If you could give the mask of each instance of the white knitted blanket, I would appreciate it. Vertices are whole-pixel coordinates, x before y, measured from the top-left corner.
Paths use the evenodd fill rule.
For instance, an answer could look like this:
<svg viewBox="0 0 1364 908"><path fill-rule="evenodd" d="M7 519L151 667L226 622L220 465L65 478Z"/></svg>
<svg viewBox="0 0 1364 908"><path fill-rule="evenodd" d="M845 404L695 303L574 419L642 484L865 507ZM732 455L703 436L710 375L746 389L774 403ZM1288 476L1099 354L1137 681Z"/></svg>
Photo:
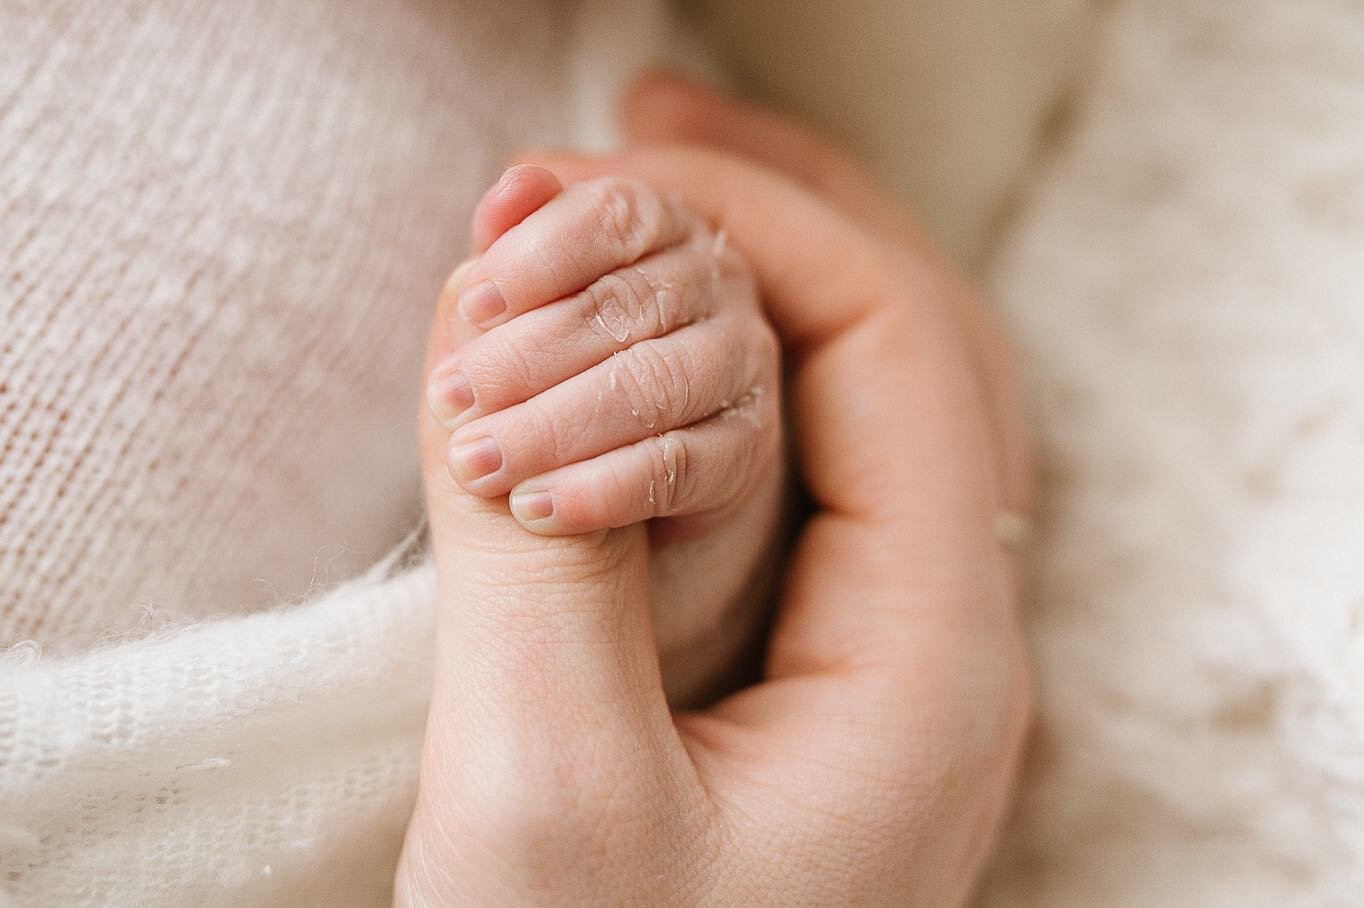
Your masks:
<svg viewBox="0 0 1364 908"><path fill-rule="evenodd" d="M384 903L412 796L428 686L432 580L429 570L381 571L293 608L277 607L382 559L415 524L419 506L413 418L434 292L465 249L470 207L513 150L606 136L618 88L658 47L664 21L656 0L407 0L397 3L164 0L17 0L0 6L0 905L335 905ZM181 630L147 637L147 628L171 623Z"/></svg>

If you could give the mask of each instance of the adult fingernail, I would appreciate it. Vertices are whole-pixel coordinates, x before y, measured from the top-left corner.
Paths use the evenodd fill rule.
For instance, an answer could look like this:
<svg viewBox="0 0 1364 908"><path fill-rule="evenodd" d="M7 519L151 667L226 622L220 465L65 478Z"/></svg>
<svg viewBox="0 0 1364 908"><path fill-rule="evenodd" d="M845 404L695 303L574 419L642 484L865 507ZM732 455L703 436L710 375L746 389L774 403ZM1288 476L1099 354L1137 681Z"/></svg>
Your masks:
<svg viewBox="0 0 1364 908"><path fill-rule="evenodd" d="M446 372L436 369L428 382L427 391L429 408L437 423L447 429L453 429L459 417L476 404L475 397L469 382L462 372L457 370Z"/></svg>
<svg viewBox="0 0 1364 908"><path fill-rule="evenodd" d="M553 497L548 491L517 491L510 496L509 504L514 516L522 523L530 523L540 521L552 516L554 512Z"/></svg>
<svg viewBox="0 0 1364 908"><path fill-rule="evenodd" d="M457 306L460 314L471 323L480 326L504 313L507 308L506 302L497 286L491 280L483 280L459 294Z"/></svg>
<svg viewBox="0 0 1364 908"><path fill-rule="evenodd" d="M502 467L503 456L499 446L492 438L485 437L452 446L448 453L449 466L456 478L464 482L472 482L494 473Z"/></svg>

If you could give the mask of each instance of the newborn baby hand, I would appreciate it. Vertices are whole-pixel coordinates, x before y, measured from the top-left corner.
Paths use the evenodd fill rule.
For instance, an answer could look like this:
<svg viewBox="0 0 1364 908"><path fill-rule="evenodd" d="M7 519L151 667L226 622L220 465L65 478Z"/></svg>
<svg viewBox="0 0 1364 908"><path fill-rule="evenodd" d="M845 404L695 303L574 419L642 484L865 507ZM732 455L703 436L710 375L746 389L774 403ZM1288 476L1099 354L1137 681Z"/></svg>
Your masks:
<svg viewBox="0 0 1364 908"><path fill-rule="evenodd" d="M690 674L673 689L696 690L743 642L757 603L752 584L773 551L783 484L778 343L759 306L754 280L742 259L697 216L638 181L607 177L563 187L547 170L522 166L509 171L477 207L472 231L481 254L450 279L452 353L432 370L427 395L433 417L450 432L449 471L462 489L482 498L508 497L511 514L530 532L546 536L583 534L649 521L657 630L667 675Z"/></svg>
<svg viewBox="0 0 1364 908"><path fill-rule="evenodd" d="M475 235L496 236L510 207L531 209L456 278L458 313L481 330L433 372L429 395L433 412L451 434L449 468L464 490L483 497L510 495L510 510L527 529L543 535L575 534L629 525L650 518L717 518L733 512L773 468L778 454L778 360L776 339L759 310L750 275L723 241L693 216L636 181L609 178L578 184L560 192L547 171L512 172L476 213Z"/></svg>

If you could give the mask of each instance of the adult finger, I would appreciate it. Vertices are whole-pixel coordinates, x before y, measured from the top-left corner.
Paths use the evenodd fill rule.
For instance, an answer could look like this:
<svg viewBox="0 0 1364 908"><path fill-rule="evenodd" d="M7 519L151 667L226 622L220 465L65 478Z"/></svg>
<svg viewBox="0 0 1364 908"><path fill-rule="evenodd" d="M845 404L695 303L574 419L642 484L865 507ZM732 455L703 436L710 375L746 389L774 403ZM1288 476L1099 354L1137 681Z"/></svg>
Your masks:
<svg viewBox="0 0 1364 908"><path fill-rule="evenodd" d="M628 137L635 142L655 144L695 144L721 149L766 165L793 178L877 228L898 233L906 228L898 212L885 201L885 193L847 153L832 141L791 118L664 70L642 76L626 96L622 111L622 123ZM914 232L916 244L923 238Z"/></svg>
<svg viewBox="0 0 1364 908"><path fill-rule="evenodd" d="M871 552L901 553L912 536L908 555L890 554L897 571L926 576L979 571L978 553L989 550L998 499L995 442L978 374L955 312L944 300L943 281L934 263L896 251L805 188L752 162L704 149L649 148L603 159L540 156L540 162L567 180L607 171L633 174L677 194L728 236L754 268L773 326L793 350L795 369L791 389L798 447L810 490L823 510L883 527L885 540Z"/></svg>
<svg viewBox="0 0 1364 908"><path fill-rule="evenodd" d="M628 174L677 195L753 263L760 263L765 304L784 343L798 354L861 318L890 298L900 275L891 265L894 251L863 226L789 178L766 167L722 152L678 147L651 147L620 154L591 157L557 152L533 152L521 157L550 169L564 181L587 180L606 173Z"/></svg>
<svg viewBox="0 0 1364 908"><path fill-rule="evenodd" d="M658 798L687 799L690 764L678 741L663 694L650 625L647 539L642 526L559 539L529 534L509 513L506 502L479 499L458 488L445 465L447 436L424 405L419 414L422 463L438 589L435 673L417 805L405 848L406 878L435 866L464 902L483 903L499 898L482 884L517 886L549 869L567 876L599 867L594 850L600 828L641 829L656 821ZM449 318L437 317L427 368L465 337L448 337ZM486 846L497 858L495 871L488 870Z"/></svg>
<svg viewBox="0 0 1364 908"><path fill-rule="evenodd" d="M667 71L641 77L628 96L621 115L628 135L641 142L692 143L725 150L775 168L881 234L931 260L939 254L858 161L838 145L794 119L725 94ZM1001 496L1011 509L1030 510L1034 498L1031 436L1026 423L1017 366L997 322L985 309L977 295L957 281L944 289L962 318L991 409L992 423L999 443Z"/></svg>
<svg viewBox="0 0 1364 908"><path fill-rule="evenodd" d="M761 683L678 721L702 779L723 805L729 824L770 836L763 822L784 822L783 866L817 865L832 840L852 843L846 875L868 893L864 901L951 904L963 901L1006 810L1029 713L1026 663L1009 580L1010 563L993 536L1002 490L994 486L998 439L974 351L949 295L952 284L931 259L884 252L876 237L848 223L804 188L722 155L656 149L623 156L605 164L668 186L708 216L750 260L777 328L798 347L790 394L803 473L820 509L804 530L788 572ZM773 792L800 793L794 816L774 806ZM563 173L591 173L570 160Z"/></svg>
<svg viewBox="0 0 1364 908"><path fill-rule="evenodd" d="M1027 674L1006 556L995 540L994 521L1006 489L995 481L1000 469L999 438L975 350L953 297L955 282L934 258L918 254L793 180L730 154L693 149L649 148L601 161L540 155L539 161L564 177L581 178L602 169L635 174L683 197L747 255L776 328L794 348L790 396L803 475L820 508L803 533L790 566L761 682L706 711L677 718L699 772L733 824L751 828L774 816L772 791L802 792L799 817L782 851L786 865L818 864L832 836L857 845L846 874L871 886L870 903L912 892L926 905L961 901L1003 815L1028 718ZM884 879L887 866L904 866L901 878Z"/></svg>

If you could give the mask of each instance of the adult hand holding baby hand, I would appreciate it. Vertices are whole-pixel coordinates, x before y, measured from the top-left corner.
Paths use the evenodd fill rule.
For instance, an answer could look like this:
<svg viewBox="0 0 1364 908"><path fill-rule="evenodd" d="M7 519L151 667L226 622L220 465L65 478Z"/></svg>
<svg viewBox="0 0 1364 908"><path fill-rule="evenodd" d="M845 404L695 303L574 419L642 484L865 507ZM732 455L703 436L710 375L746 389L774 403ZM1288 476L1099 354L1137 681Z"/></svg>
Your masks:
<svg viewBox="0 0 1364 908"><path fill-rule="evenodd" d="M788 574L761 682L701 712L672 715L664 699L649 622L648 555L643 525L547 539L525 533L501 502L468 495L453 480L444 460L448 432L423 415L425 473L441 596L435 683L417 805L395 889L402 904L953 904L966 898L1006 808L1027 716L1027 687L1009 559L993 532L1000 511L1025 505L1023 460L995 342L969 296L923 253L852 167L793 126L684 86L665 81L642 89L633 104L634 123L672 122L672 133L647 137L721 145L726 151L659 147L607 159L554 158L541 162L566 182L624 173L676 194L721 229L754 266L764 301L792 362L791 405L803 474L818 510L803 531Z"/></svg>

